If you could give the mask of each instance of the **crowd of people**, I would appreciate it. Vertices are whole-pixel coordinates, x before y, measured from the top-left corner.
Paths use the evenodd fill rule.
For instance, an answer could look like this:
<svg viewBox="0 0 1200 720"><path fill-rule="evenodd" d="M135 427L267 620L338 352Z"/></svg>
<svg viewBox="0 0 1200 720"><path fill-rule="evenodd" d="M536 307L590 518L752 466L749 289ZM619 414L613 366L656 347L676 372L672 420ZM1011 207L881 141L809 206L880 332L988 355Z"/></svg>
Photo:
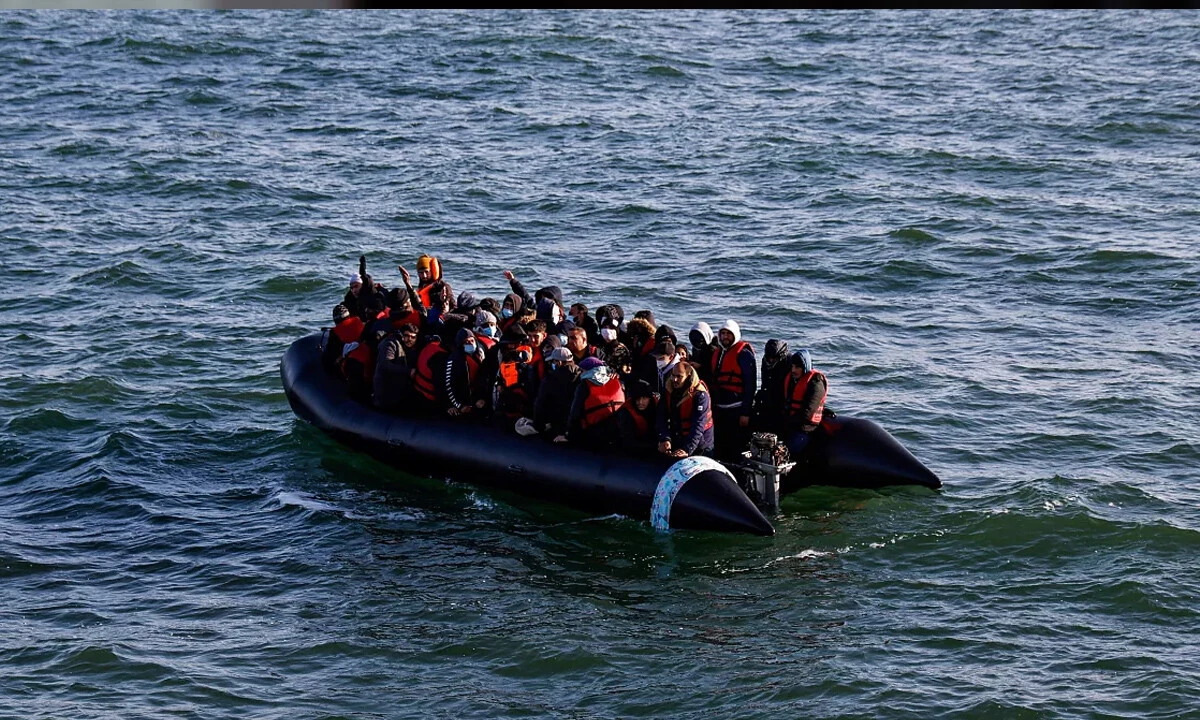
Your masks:
<svg viewBox="0 0 1200 720"><path fill-rule="evenodd" d="M351 395L386 412L419 415L441 414L467 422L487 422L525 437L634 454L660 453L675 457L706 455L736 461L755 430L773 432L785 441L794 456L803 450L821 421L828 386L825 374L813 368L808 350L789 351L786 341L768 340L760 363L735 320L725 320L714 332L707 322L695 322L682 344L674 328L656 322L652 310L638 310L628 321L620 304L604 304L592 311L582 303L565 304L560 287L546 286L531 294L509 270L503 274L511 290L500 299L464 291L455 295L436 257L422 255L417 261L418 285L414 287L407 269L398 265L402 286L389 289L368 274L364 255L341 303L337 304L321 353L325 371L343 378Z"/></svg>

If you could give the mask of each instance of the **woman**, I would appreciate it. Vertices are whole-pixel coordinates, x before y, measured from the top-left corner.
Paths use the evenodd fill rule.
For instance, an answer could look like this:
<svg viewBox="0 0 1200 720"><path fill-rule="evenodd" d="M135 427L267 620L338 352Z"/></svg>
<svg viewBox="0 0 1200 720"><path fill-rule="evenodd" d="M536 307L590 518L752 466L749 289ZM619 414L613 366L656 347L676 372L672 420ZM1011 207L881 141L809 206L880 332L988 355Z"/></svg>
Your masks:
<svg viewBox="0 0 1200 720"><path fill-rule="evenodd" d="M658 450L668 456L680 458L697 455L711 455L714 443L711 397L706 386L700 380L694 367L688 363L682 361L673 367L667 377L662 400L659 404L657 426L659 439Z"/></svg>

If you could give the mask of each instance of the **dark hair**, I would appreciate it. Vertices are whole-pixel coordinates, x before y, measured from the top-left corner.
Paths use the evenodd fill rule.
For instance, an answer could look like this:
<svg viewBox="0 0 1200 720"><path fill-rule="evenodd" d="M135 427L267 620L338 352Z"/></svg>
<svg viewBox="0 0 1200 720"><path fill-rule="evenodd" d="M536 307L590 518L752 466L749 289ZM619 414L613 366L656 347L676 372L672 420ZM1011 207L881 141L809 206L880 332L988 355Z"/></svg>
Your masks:
<svg viewBox="0 0 1200 720"><path fill-rule="evenodd" d="M536 319L525 324L525 329L527 333L533 333L538 332L547 333L547 324L544 320Z"/></svg>

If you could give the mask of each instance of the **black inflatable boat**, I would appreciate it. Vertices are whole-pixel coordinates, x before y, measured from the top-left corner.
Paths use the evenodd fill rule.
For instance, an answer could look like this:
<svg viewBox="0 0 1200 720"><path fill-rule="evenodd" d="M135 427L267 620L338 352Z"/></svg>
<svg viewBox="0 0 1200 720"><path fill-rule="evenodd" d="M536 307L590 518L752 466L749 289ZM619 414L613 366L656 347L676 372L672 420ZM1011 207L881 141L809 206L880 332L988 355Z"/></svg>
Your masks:
<svg viewBox="0 0 1200 720"><path fill-rule="evenodd" d="M724 466L708 458L631 457L619 454L604 454L519 436L479 423L466 432L461 421L435 417L411 417L382 413L349 397L342 382L326 374L320 361L321 334L314 334L295 341L283 356L280 369L284 388L294 413L340 441L409 473L456 478L479 485L499 487L598 514L614 514L649 520L657 527L773 535L774 529L760 507L777 508L780 495L807 484L875 488L890 485L941 486L940 480L879 426L868 420L838 417L825 419L820 437L799 463L781 457L773 436L757 436L744 465Z"/></svg>

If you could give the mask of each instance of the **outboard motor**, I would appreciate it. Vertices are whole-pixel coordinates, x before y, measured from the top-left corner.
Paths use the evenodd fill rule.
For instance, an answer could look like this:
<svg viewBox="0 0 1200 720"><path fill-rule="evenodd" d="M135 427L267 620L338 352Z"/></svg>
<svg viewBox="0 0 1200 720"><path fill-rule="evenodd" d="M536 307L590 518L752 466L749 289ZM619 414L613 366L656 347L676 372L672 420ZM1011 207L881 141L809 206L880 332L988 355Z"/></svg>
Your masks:
<svg viewBox="0 0 1200 720"><path fill-rule="evenodd" d="M760 505L771 512L779 511L781 477L789 472L796 464L791 458L787 447L772 433L753 433L749 450L741 454L745 461L739 465L742 489Z"/></svg>

